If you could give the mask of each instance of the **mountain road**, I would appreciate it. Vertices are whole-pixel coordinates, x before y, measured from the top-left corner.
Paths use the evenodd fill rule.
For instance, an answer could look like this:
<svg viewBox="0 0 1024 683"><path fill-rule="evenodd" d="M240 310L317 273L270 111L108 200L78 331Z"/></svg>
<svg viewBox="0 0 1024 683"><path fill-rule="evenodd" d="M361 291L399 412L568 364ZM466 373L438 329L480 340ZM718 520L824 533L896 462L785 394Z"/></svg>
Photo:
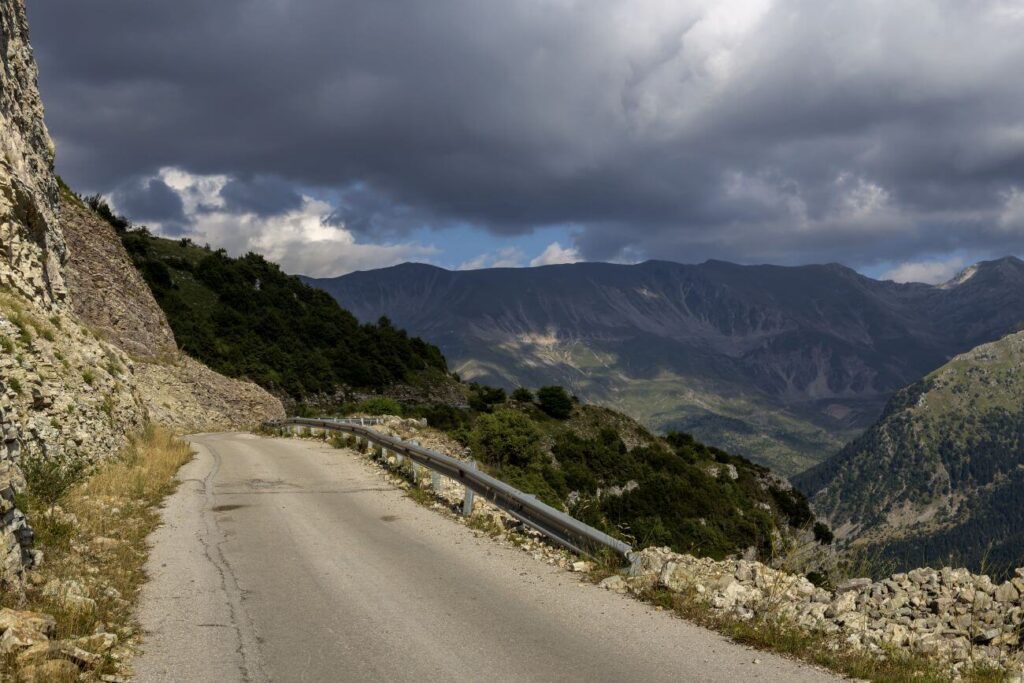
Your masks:
<svg viewBox="0 0 1024 683"><path fill-rule="evenodd" d="M714 633L635 600L603 590L515 548L503 545L409 499L361 455L308 440L264 438L238 433L190 436L198 456L179 473L182 484L163 510L164 523L151 538L153 549L147 568L151 579L143 589L139 616L145 635L135 666L138 681L399 681L403 680L686 681L833 681L839 678L815 668L738 645Z"/></svg>

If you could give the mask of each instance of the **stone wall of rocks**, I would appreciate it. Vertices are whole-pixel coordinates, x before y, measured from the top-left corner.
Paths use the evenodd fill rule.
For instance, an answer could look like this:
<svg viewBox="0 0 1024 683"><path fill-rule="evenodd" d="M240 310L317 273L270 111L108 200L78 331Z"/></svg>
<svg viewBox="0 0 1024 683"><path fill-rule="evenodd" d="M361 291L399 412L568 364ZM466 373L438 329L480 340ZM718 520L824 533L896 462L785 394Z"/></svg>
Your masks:
<svg viewBox="0 0 1024 683"><path fill-rule="evenodd" d="M667 548L647 548L636 555L628 577L614 576L602 582L603 587L620 592L642 593L654 586L691 595L716 612L741 619L763 616L784 618L796 628L833 636L837 644L885 655L888 650L905 648L946 661L958 672L969 666L998 666L1017 673L1022 667L1022 623L1024 619L1024 569L1004 583L994 583L988 576L972 574L965 569L917 569L880 580L852 579L832 591L816 587L804 577L771 568L759 562L743 560L714 561L676 553Z"/></svg>

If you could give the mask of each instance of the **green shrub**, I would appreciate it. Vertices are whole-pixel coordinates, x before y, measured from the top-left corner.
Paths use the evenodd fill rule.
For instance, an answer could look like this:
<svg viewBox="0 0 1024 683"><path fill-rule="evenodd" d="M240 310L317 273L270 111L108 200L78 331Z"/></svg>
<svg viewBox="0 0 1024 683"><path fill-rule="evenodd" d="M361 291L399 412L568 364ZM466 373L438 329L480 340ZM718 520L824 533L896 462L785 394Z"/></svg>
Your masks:
<svg viewBox="0 0 1024 683"><path fill-rule="evenodd" d="M531 420L521 413L503 409L492 414L480 415L469 435L469 444L476 458L490 465L501 467L508 465L516 467L525 467L540 460L541 456L540 440L541 436L540 432Z"/></svg>
<svg viewBox="0 0 1024 683"><path fill-rule="evenodd" d="M469 425L471 418L468 411L443 404L433 404L425 406L418 406L406 412L408 416L425 418L429 426L447 432L463 429Z"/></svg>
<svg viewBox="0 0 1024 683"><path fill-rule="evenodd" d="M539 389L537 393L538 404L542 411L551 417L561 420L566 419L571 416L573 404L572 398L568 394L565 389L559 386L547 386Z"/></svg>
<svg viewBox="0 0 1024 683"><path fill-rule="evenodd" d="M512 399L525 403L531 403L534 399L534 395L528 388L522 387L518 387L512 394Z"/></svg>
<svg viewBox="0 0 1024 683"><path fill-rule="evenodd" d="M821 522L816 522L813 527L813 532L815 540L822 545L829 545L833 543L834 539L834 535L829 526Z"/></svg>
<svg viewBox="0 0 1024 683"><path fill-rule="evenodd" d="M88 464L81 458L61 459L38 454L21 458L20 464L28 486L28 490L33 498L49 508L53 507L73 485L84 477Z"/></svg>
<svg viewBox="0 0 1024 683"><path fill-rule="evenodd" d="M361 402L357 405L356 412L360 412L372 415L390 415L401 416L403 412L402 406L396 401L392 399L384 397L371 397Z"/></svg>
<svg viewBox="0 0 1024 683"><path fill-rule="evenodd" d="M504 389L485 386L474 383L471 387L471 392L468 403L471 408L479 412L488 413L492 412L495 406L505 403L508 398Z"/></svg>

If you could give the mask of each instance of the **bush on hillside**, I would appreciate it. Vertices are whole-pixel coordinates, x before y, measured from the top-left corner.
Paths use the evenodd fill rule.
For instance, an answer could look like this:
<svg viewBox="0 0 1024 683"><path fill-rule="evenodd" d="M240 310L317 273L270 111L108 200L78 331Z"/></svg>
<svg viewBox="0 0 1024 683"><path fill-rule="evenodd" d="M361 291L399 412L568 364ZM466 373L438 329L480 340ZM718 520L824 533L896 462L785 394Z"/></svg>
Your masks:
<svg viewBox="0 0 1024 683"><path fill-rule="evenodd" d="M534 394L527 388L523 387L519 387L512 393L511 398L514 400L525 403L531 403L534 399Z"/></svg>
<svg viewBox="0 0 1024 683"><path fill-rule="evenodd" d="M524 467L539 461L542 455L540 447L541 433L529 418L521 413L507 410L503 410L490 414L479 415L469 436L469 443L475 458L487 464L499 467L505 466Z"/></svg>
<svg viewBox="0 0 1024 683"><path fill-rule="evenodd" d="M401 416L403 413L403 409L400 403L392 399L384 397L371 397L360 402L356 407L356 411L370 415L386 415Z"/></svg>
<svg viewBox="0 0 1024 683"><path fill-rule="evenodd" d="M431 404L418 406L406 410L407 415L426 419L429 426L446 432L465 429L470 423L470 416L467 411L445 404Z"/></svg>
<svg viewBox="0 0 1024 683"><path fill-rule="evenodd" d="M492 412L495 406L505 403L507 399L506 391L501 388L496 388L478 384L473 384L471 387L471 393L469 399L469 404L472 409L481 412L487 413Z"/></svg>
<svg viewBox="0 0 1024 683"><path fill-rule="evenodd" d="M537 392L537 396L538 404L542 411L551 417L556 419L563 420L571 416L573 404L573 400L563 387L559 386L547 386L540 388Z"/></svg>

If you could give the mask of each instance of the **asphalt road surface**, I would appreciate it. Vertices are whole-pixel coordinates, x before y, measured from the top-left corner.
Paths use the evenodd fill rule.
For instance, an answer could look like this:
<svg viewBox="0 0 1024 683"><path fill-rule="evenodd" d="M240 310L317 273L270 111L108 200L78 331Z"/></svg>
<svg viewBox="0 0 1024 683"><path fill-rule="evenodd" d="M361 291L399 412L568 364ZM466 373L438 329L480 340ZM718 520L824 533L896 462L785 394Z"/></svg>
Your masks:
<svg viewBox="0 0 1024 683"><path fill-rule="evenodd" d="M136 669L138 681L250 681L603 681L826 681L838 679L817 669L728 642L720 636L634 600L581 582L579 576L550 566L521 551L475 536L471 530L408 499L358 454L309 441L259 438L248 434L213 434L191 437L199 456L181 471L182 488L169 500L148 567L152 579L143 590L139 615L146 635Z"/></svg>

